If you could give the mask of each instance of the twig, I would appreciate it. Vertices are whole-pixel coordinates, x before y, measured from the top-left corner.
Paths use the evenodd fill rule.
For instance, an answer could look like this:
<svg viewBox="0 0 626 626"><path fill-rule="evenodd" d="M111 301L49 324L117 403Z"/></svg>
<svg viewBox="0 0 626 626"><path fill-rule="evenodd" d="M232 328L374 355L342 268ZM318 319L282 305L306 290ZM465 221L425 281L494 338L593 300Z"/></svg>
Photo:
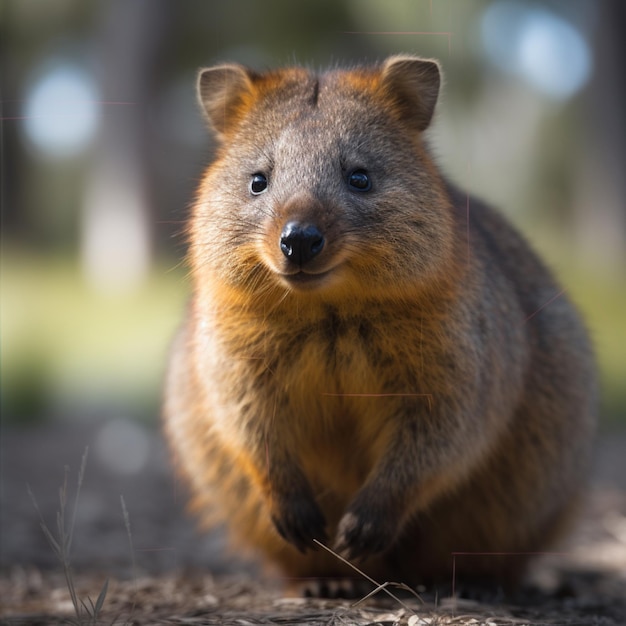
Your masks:
<svg viewBox="0 0 626 626"><path fill-rule="evenodd" d="M406 610L413 613L412 609L403 602L386 587L392 585L412 591L410 588L405 585L398 583L388 583L380 584L360 569L337 553L316 539L313 539L315 543L333 555L338 559L358 573L370 582L375 585L376 589L365 597L352 606L356 606L368 598L382 590ZM419 595L415 594L418 599L423 602Z"/></svg>

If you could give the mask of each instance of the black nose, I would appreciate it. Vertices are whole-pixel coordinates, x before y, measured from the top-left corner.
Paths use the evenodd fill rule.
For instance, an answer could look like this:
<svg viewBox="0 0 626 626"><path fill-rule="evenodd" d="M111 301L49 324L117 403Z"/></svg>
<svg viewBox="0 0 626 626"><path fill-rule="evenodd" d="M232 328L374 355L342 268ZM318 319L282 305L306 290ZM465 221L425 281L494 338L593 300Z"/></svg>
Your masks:
<svg viewBox="0 0 626 626"><path fill-rule="evenodd" d="M325 244L324 236L316 226L309 224L303 224L296 222L289 222L285 226L281 234L280 243L281 250L285 257L295 264L301 266L307 263L321 252Z"/></svg>

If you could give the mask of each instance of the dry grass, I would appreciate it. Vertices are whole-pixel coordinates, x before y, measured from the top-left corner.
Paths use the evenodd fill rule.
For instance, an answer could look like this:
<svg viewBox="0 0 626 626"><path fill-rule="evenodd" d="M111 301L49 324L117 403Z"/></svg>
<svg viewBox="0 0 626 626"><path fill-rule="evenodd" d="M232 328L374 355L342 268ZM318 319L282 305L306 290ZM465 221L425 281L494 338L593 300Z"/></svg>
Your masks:
<svg viewBox="0 0 626 626"><path fill-rule="evenodd" d="M71 565L71 553L80 493L83 484L88 454L88 447L83 454L77 479L77 483L71 517L68 527L68 485L69 467L65 465L64 480L59 492L59 508L56 514L56 533L50 529L43 516L37 502L36 498L29 485L27 486L28 492L40 521L40 526L51 548L62 567L65 583L74 613L73 617L68 617L63 621L78 626L96 626L102 623L101 617L109 585L109 578L104 579L94 602L91 595L87 594L84 599L77 593L75 581ZM135 566L130 521L123 497L121 497L121 502L124 520L129 540L134 572ZM118 620L114 618L110 624L116 623Z"/></svg>
<svg viewBox="0 0 626 626"><path fill-rule="evenodd" d="M228 626L279 625L354 626L441 626L445 625L466 626L536 626L543 625L584 626L625 624L626 613L619 613L619 606L601 610L596 603L601 599L581 596L568 601L544 598L541 604L530 607L512 605L498 606L448 599L437 606L433 603L423 604L416 600L406 600L402 607L390 599L376 598L356 603L343 600L324 600L304 598L283 598L280 592L247 578L215 579L209 575L187 572L156 578L145 578L134 581L111 580L107 600L99 616L98 624L126 624L137 626L162 624L197 625L222 624ZM39 571L14 573L13 580L0 583L0 594L11 601L12 606L6 606L4 624L66 624L72 621L73 609L71 598L59 577L42 577ZM102 578L81 576L78 593L89 595L101 586Z"/></svg>
<svg viewBox="0 0 626 626"><path fill-rule="evenodd" d="M68 468L59 492L59 505L54 526L46 523L33 494L29 489L44 534L60 565L59 571L51 573L35 568L14 567L0 578L0 624L20 624L32 626L51 624L142 626L168 624L244 626L264 625L387 626L522 626L611 626L626 625L626 497L620 492L616 499L597 499L597 506L587 513L587 523L568 559L540 564L539 574L544 583L541 591L525 591L512 603L480 603L449 598L425 600L401 585L370 580L375 590L357 602L303 598L285 598L280 589L247 576L215 578L205 571L176 572L154 577L137 577L130 518L123 497L120 501L128 539L130 580L108 579L97 562L84 571L74 572L71 560L77 509L88 456L85 450L78 475L73 507L69 507Z"/></svg>

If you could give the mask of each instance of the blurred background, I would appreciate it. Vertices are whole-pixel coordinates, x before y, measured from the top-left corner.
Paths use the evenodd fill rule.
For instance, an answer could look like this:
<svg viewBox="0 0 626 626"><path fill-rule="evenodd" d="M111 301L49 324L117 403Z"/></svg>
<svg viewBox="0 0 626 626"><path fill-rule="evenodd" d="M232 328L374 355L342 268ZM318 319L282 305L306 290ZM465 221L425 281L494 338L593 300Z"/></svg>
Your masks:
<svg viewBox="0 0 626 626"><path fill-rule="evenodd" d="M4 428L107 419L101 446L130 451L115 457L115 463L140 467L141 431L158 426L161 384L169 341L183 313L188 290L183 225L198 182L213 150L195 101L195 74L200 67L224 60L238 61L259 69L296 62L318 67L336 63L380 60L390 53L407 52L440 59L447 79L430 140L441 167L456 182L500 208L522 229L549 263L584 312L595 341L602 374L604 426L626 424L626 241L624 28L626 4L618 0L266 0L46 0L6 0L0 5L2 210L1 313L1 409Z"/></svg>
<svg viewBox="0 0 626 626"><path fill-rule="evenodd" d="M220 535L199 538L182 511L186 499L174 479L158 432L161 392L169 342L183 314L188 293L184 224L194 191L214 150L195 101L195 78L198 68L229 59L260 69L297 62L314 66L379 60L392 53L407 52L440 59L447 79L430 139L438 163L453 180L505 211L547 260L585 314L596 345L602 377L602 428L607 432L596 451L596 474L608 485L623 485L626 453L626 421L626 181L625 9L623 0L157 0L4 0L0 5L0 133L2 236L0 275L0 573L8 567L19 588L24 566L57 567L25 485L30 484L46 521L54 529L64 466L70 466L70 493L85 445L90 447L72 562L75 567L128 570L129 564L153 571L194 564L215 569L234 567L231 555L219 560ZM134 550L131 560L119 496L125 496L133 526Z"/></svg>

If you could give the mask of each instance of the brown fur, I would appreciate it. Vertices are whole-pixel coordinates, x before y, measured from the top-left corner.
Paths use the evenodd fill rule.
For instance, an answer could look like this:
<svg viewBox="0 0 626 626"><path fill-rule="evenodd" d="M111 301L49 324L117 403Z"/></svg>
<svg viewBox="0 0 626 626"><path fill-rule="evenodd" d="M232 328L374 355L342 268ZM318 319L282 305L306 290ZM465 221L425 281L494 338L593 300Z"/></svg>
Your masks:
<svg viewBox="0 0 626 626"><path fill-rule="evenodd" d="M562 290L519 235L497 214L473 199L467 224L466 198L445 181L427 152L422 133L430 123L440 86L437 63L401 55L374 67L317 74L297 67L258 75L235 64L202 71L199 81L200 100L221 145L200 186L189 230L194 298L173 352L166 392L166 431L180 468L192 487L196 509L208 524L226 522L235 547L255 550L289 577L342 576L348 571L337 559L313 546L313 538L326 541L375 576L414 584L451 578L452 552L534 552L543 551L567 520L583 483L595 413L594 367L585 330L565 294L544 305ZM459 556L456 573L469 579L518 579L526 557ZM314 224L324 238L323 251L299 267L280 250L281 234L288 223ZM346 177L354 170L366 169L373 183L370 192L350 189ZM268 191L253 196L248 185L257 171L267 175Z"/></svg>

